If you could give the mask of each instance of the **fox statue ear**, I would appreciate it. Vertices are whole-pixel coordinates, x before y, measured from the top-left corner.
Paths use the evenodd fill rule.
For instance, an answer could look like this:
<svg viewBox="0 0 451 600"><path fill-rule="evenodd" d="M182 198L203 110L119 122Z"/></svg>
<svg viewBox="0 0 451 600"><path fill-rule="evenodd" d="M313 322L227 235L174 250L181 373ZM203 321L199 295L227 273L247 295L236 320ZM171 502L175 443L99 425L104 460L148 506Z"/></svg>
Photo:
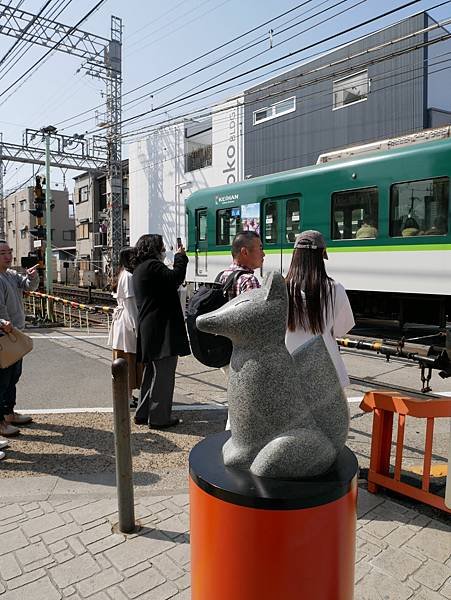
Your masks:
<svg viewBox="0 0 451 600"><path fill-rule="evenodd" d="M281 274L277 272L273 271L266 276L264 280L263 285L266 289L266 300L269 301L279 299L286 297L287 293L285 280Z"/></svg>

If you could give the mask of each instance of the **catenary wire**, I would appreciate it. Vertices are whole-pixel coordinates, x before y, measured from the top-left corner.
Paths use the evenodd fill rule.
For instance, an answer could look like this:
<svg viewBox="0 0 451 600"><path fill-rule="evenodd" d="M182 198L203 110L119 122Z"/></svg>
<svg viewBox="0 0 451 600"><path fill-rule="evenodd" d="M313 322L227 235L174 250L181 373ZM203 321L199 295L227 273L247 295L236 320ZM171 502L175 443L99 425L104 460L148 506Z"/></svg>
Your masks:
<svg viewBox="0 0 451 600"><path fill-rule="evenodd" d="M349 59L359 57L381 49L381 44L378 44L377 46L355 54L350 57L346 57L332 63L324 64L319 67L296 74L283 80L280 80L257 88L248 92L248 94L260 92L270 88L279 87L281 83L286 83L294 79L298 79L312 73L326 69L341 63L346 63ZM409 38L415 37L428 30L432 30L443 26L446 20L431 26L406 35L394 40L382 44L388 46L404 41ZM414 47L423 47L447 40L450 34L445 35L417 45ZM361 69L363 65L354 65L346 70L340 72L340 75L348 72L352 72L359 68ZM285 87L284 90L275 94L271 94L258 98L258 102L268 97L272 97L284 93L288 91ZM408 47L397 51L393 56L412 51L412 47ZM385 55L385 56L365 64L373 64L385 60L392 55ZM192 111L187 114L192 114L201 110L209 110L205 108ZM240 94L233 98L229 98L229 100L235 100L243 96ZM297 85L289 90L304 87ZM326 78L332 77L329 73ZM127 135L127 131L122 135ZM333 75L338 77L338 74ZM307 85L311 83L309 81Z"/></svg>
<svg viewBox="0 0 451 600"><path fill-rule="evenodd" d="M410 0L410 1L390 10L345 29L335 34L328 36L292 52L290 52L283 56L253 68L203 89L190 95L183 97L176 101L165 103L155 108L122 120L120 125L132 121L156 111L165 109L172 105L184 100L213 89L230 82L260 70L312 48L317 46L330 40L355 30L394 13L419 2L421 0ZM89 132L97 131L99 127Z"/></svg>
<svg viewBox="0 0 451 600"><path fill-rule="evenodd" d="M306 116L331 108L330 99L332 92L325 93L321 91L317 92L313 92L305 98L311 98L314 96L326 96L329 98L326 104L304 113L297 112L294 116L282 116L278 118L278 123L283 123L288 122L299 117L299 115ZM371 92L371 96L378 93L394 87L423 77L423 64L413 69L401 71L396 76L407 74L413 71L419 71L420 73L411 77L405 78L395 83L391 82L387 85ZM183 158L184 152L153 163L148 163L146 167L129 172L129 175L160 163L179 158ZM257 135L266 129L270 129L272 124L269 122L260 124L258 128L247 132L246 135ZM373 77L374 81L382 81L391 77L395 71L399 71L403 67L398 67L379 76ZM430 63L430 66L436 66L445 63L449 63L451 59L449 58L445 60L432 63L429 59L424 59L424 63ZM428 72L432 74L438 73L451 68L451 66L447 66ZM228 137L216 141L216 145L227 141ZM280 162L298 157L298 155L290 157L284 157ZM285 136L281 134L280 136L272 136L272 141ZM451 54L450 52L446 52L439 56L445 56ZM242 132L237 135L243 137L245 132ZM225 126L223 131L228 131ZM356 141L367 141L366 139ZM265 165L256 165L260 167ZM227 110L231 110L229 106Z"/></svg>
<svg viewBox="0 0 451 600"><path fill-rule="evenodd" d="M219 45L212 49L164 73L124 93L123 97L128 96L128 95L162 79L210 55L244 37L282 17L313 1L314 0L307 0L293 8L280 14L273 18L243 33L224 43ZM97 105L95 106L55 124L60 125L91 112L99 108L102 108L103 105Z"/></svg>
<svg viewBox="0 0 451 600"><path fill-rule="evenodd" d="M100 8L100 6L106 2L106 0L99 0L92 9L85 14L75 25L70 28L70 30L41 57L19 77L4 90L0 94L0 98L3 96L18 83L29 73L46 58L55 50L56 50L63 41L76 29L96 11Z"/></svg>
<svg viewBox="0 0 451 600"><path fill-rule="evenodd" d="M397 12L403 9L419 2L421 0L410 0L409 2L371 18L339 32L331 36L329 36L289 54L252 69L241 74L235 76L192 94L188 98L194 97L208 90L216 88L228 82L239 79L247 74L255 72L261 69L299 53L342 35L348 33L375 21ZM186 99L186 97L182 97L177 99L134 116L122 120L121 124L134 120L139 120L144 117L159 110L163 110L169 106L180 102ZM448 3L451 0L447 0L438 4L427 10L431 10ZM85 119L72 125L72 127L76 126L90 119ZM85 133L92 133L99 130L99 128L93 128Z"/></svg>

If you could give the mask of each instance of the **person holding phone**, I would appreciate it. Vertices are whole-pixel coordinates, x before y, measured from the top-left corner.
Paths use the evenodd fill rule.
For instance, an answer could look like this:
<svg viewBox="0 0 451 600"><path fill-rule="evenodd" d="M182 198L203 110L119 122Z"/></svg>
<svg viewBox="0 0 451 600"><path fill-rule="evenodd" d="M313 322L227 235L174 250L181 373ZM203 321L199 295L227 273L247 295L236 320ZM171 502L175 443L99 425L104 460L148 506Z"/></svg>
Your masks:
<svg viewBox="0 0 451 600"><path fill-rule="evenodd" d="M134 419L136 424L147 425L153 429L165 429L176 426L180 421L172 415L172 409L175 374L178 357L191 354L183 314L177 290L184 280L188 261L184 247L180 246L174 256L173 267L169 268L165 263L166 251L162 236L158 234L147 234L140 237L136 245L135 261L137 265L134 270L132 278L138 310L138 326L137 359L145 365L139 400Z"/></svg>
<svg viewBox="0 0 451 600"><path fill-rule="evenodd" d="M21 330L25 328L25 314L23 302L23 292L36 290L39 283L39 278L37 270L38 265L26 270L25 276L10 268L12 263L12 251L7 242L0 239L0 334L6 334L11 332L13 328ZM22 373L22 359L8 367L0 370L0 436L8 437L16 435L21 431L15 425L22 425L32 422L32 417L15 413L16 397L16 386Z"/></svg>

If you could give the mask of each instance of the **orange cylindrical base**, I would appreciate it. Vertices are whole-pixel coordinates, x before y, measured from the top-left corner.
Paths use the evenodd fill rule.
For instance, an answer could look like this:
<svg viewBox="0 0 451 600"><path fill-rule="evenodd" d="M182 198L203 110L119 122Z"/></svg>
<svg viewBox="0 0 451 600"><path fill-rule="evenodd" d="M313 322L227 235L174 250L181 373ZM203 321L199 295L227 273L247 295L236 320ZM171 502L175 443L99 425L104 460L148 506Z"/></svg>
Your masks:
<svg viewBox="0 0 451 600"><path fill-rule="evenodd" d="M190 478L191 544L191 560L192 600L353 600L357 487L354 479L349 492L337 500L312 508L285 510L272 510L245 507L216 498L203 490Z"/></svg>

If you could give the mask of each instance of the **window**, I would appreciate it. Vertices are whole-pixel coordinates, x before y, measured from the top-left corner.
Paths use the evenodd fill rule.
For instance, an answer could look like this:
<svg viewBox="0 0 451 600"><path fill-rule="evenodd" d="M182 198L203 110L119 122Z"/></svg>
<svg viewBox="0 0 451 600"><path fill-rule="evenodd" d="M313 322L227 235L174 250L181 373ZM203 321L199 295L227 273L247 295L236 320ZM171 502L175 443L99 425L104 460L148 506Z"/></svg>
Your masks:
<svg viewBox="0 0 451 600"><path fill-rule="evenodd" d="M286 207L286 241L289 243L294 243L297 234L300 233L300 202L298 198L287 200Z"/></svg>
<svg viewBox="0 0 451 600"><path fill-rule="evenodd" d="M368 73L366 70L348 77L339 79L333 82L333 109L338 109L367 99L369 91L369 84Z"/></svg>
<svg viewBox="0 0 451 600"><path fill-rule="evenodd" d="M403 237L433 235L446 235L448 230L449 184L449 177L443 177L432 179L399 183L391 186L390 195L390 237Z"/></svg>
<svg viewBox="0 0 451 600"><path fill-rule="evenodd" d="M378 189L376 187L338 192L332 193L332 216L331 239L375 239L378 235Z"/></svg>
<svg viewBox="0 0 451 600"><path fill-rule="evenodd" d="M199 144L193 149L185 154L185 173L204 168L212 165L212 145L203 145Z"/></svg>
<svg viewBox="0 0 451 600"><path fill-rule="evenodd" d="M84 186L78 189L78 201L79 203L84 202L88 200L89 192L88 186Z"/></svg>
<svg viewBox="0 0 451 600"><path fill-rule="evenodd" d="M255 125L262 122L296 111L296 96L289 98L273 104L267 107L257 110L253 112L253 124Z"/></svg>
<svg viewBox="0 0 451 600"><path fill-rule="evenodd" d="M27 237L27 229L26 227L20 230L20 235L21 239L26 239Z"/></svg>
<svg viewBox="0 0 451 600"><path fill-rule="evenodd" d="M207 240L207 209L197 209L196 212L196 242L203 242Z"/></svg>
<svg viewBox="0 0 451 600"><path fill-rule="evenodd" d="M74 241L75 239L75 231L73 230L63 230L62 237L63 240L66 241Z"/></svg>
<svg viewBox="0 0 451 600"><path fill-rule="evenodd" d="M89 239L89 222L83 222L78 225L77 226L77 239L80 240L85 239Z"/></svg>
<svg viewBox="0 0 451 600"><path fill-rule="evenodd" d="M267 201L264 206L264 240L265 244L274 244L278 242L278 218L277 201Z"/></svg>
<svg viewBox="0 0 451 600"><path fill-rule="evenodd" d="M240 207L231 207L233 208L222 209L217 211L217 245L231 245L234 237L240 231L241 217L241 211Z"/></svg>
<svg viewBox="0 0 451 600"><path fill-rule="evenodd" d="M27 202L26 200L22 200L21 202L20 200L20 212L25 212L27 209Z"/></svg>

